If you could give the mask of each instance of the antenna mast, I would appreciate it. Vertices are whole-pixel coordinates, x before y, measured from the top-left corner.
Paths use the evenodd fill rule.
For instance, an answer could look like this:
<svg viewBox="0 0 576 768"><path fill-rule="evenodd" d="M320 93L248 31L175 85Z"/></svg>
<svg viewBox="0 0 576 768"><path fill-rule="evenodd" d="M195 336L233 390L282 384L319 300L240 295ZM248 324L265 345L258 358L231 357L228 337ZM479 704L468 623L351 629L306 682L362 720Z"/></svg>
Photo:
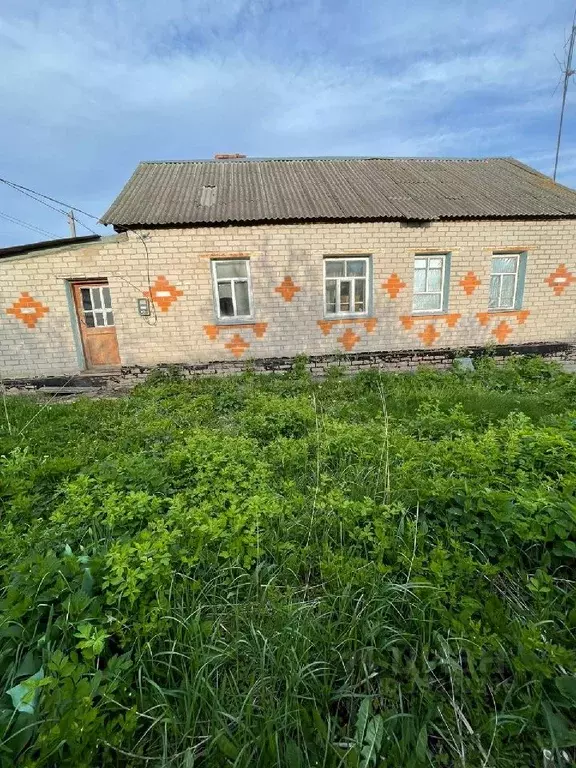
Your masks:
<svg viewBox="0 0 576 768"><path fill-rule="evenodd" d="M576 72L572 67L572 63L576 36L576 11L573 18L573 20L569 39L566 45L567 52L562 70L564 78L563 85L562 102L557 140L555 160L553 176L554 182L556 179L560 149L564 116L568 87L570 79Z"/></svg>

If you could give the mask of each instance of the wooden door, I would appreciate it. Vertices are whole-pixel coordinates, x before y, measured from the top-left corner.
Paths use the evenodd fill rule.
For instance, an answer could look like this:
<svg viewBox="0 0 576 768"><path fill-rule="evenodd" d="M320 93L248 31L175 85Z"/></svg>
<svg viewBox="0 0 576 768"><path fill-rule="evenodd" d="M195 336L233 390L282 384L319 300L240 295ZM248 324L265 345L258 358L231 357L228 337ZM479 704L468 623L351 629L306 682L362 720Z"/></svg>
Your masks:
<svg viewBox="0 0 576 768"><path fill-rule="evenodd" d="M82 341L86 367L93 368L120 365L120 359L110 293L107 281L78 282L73 285L74 298Z"/></svg>

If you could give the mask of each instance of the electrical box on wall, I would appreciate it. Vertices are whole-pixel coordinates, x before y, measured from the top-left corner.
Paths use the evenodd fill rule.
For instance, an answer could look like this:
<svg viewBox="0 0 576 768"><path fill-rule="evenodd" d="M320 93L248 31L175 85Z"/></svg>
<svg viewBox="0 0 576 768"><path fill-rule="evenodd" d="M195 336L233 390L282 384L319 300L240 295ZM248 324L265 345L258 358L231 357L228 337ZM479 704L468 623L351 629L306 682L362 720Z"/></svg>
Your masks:
<svg viewBox="0 0 576 768"><path fill-rule="evenodd" d="M150 303L149 299L145 298L139 298L137 301L138 312L141 317L149 317L151 313L150 307Z"/></svg>

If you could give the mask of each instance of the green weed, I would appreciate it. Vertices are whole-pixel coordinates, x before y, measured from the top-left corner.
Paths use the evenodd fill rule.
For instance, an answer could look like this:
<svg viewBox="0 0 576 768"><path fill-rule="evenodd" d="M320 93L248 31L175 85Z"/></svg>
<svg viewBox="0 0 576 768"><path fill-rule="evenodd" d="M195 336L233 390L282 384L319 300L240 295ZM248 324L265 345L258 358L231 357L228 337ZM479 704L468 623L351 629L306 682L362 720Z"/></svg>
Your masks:
<svg viewBox="0 0 576 768"><path fill-rule="evenodd" d="M303 358L286 376L247 374L231 378L181 380L168 370L122 399L50 405L44 409L28 398L8 399L12 431L0 426L0 590L0 766L206 768L235 767L416 768L427 766L514 768L575 765L576 731L576 378L539 359L513 358L503 367L486 357L472 372L343 375L337 368L322 381L312 381Z"/></svg>

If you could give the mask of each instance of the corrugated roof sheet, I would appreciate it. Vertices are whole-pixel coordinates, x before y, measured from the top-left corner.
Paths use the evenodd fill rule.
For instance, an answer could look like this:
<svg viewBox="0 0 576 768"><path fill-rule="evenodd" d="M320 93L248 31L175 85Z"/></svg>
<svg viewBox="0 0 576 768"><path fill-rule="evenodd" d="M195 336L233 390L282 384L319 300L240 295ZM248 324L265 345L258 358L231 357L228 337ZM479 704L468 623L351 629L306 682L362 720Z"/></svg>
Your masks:
<svg viewBox="0 0 576 768"><path fill-rule="evenodd" d="M576 192L553 182L550 178L511 158L460 159L374 158L288 158L284 159L247 159L141 163L115 201L102 218L102 223L119 227L238 223L307 220L432 220L446 218L576 217Z"/></svg>

